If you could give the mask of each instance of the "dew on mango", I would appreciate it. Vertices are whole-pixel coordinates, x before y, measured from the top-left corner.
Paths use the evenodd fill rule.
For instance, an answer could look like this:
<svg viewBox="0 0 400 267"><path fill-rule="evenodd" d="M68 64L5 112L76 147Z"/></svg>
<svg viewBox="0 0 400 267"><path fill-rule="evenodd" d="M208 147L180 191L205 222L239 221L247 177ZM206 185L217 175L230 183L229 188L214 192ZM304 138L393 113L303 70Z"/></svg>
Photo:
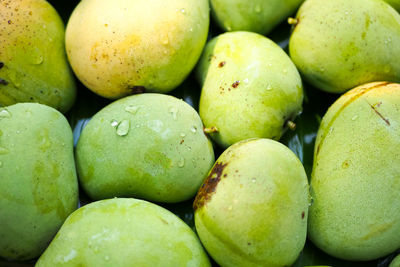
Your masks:
<svg viewBox="0 0 400 267"><path fill-rule="evenodd" d="M9 149L2 147L0 147L0 155L4 155L9 153L10 152Z"/></svg>
<svg viewBox="0 0 400 267"><path fill-rule="evenodd" d="M117 135L122 136L126 136L128 134L130 127L130 121L128 120L124 120L120 122L116 128L116 131Z"/></svg>
<svg viewBox="0 0 400 267"><path fill-rule="evenodd" d="M125 106L125 111L134 115L136 114L141 107L142 106L136 106L130 105L126 107Z"/></svg>
<svg viewBox="0 0 400 267"><path fill-rule="evenodd" d="M9 118L11 117L11 113L7 110L6 109L2 109L1 111L0 109L0 119L5 118Z"/></svg>
<svg viewBox="0 0 400 267"><path fill-rule="evenodd" d="M119 123L118 122L117 120L112 120L110 124L111 126L115 128L116 127L117 127Z"/></svg>

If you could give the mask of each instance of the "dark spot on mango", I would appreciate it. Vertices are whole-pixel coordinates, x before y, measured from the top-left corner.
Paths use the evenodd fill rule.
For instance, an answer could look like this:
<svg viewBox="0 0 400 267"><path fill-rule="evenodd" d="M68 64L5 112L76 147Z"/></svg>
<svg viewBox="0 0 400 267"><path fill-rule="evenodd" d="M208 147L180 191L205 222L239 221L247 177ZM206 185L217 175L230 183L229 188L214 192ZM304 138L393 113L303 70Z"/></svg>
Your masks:
<svg viewBox="0 0 400 267"><path fill-rule="evenodd" d="M143 86L133 86L128 88L131 94L137 94L144 93L146 90L147 89Z"/></svg>
<svg viewBox="0 0 400 267"><path fill-rule="evenodd" d="M195 211L196 210L204 206L207 202L211 200L212 195L215 191L218 184L221 179L222 173L225 168L228 164L228 163L222 164L224 163L217 162L212 169L209 174L201 188L199 190L194 201L193 207Z"/></svg>
<svg viewBox="0 0 400 267"><path fill-rule="evenodd" d="M218 67L220 68L224 67L224 66L226 63L227 62L223 61L219 63Z"/></svg>
<svg viewBox="0 0 400 267"><path fill-rule="evenodd" d="M0 78L0 85L8 85L8 82L5 80Z"/></svg>
<svg viewBox="0 0 400 267"><path fill-rule="evenodd" d="M239 86L240 82L241 81L235 81L232 85L233 88L237 88Z"/></svg>
<svg viewBox="0 0 400 267"><path fill-rule="evenodd" d="M12 21L10 20L8 20L8 24L12 24Z"/></svg>
<svg viewBox="0 0 400 267"><path fill-rule="evenodd" d="M305 217L305 212L303 211L301 215L301 218L304 219Z"/></svg>
<svg viewBox="0 0 400 267"><path fill-rule="evenodd" d="M2 62L0 62L0 69L4 67L4 63Z"/></svg>

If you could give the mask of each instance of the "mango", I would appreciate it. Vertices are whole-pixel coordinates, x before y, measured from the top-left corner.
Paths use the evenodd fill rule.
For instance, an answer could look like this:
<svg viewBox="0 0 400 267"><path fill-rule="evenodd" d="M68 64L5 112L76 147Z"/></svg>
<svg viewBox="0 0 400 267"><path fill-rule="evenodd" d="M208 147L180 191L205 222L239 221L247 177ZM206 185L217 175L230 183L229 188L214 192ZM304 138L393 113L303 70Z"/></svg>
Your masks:
<svg viewBox="0 0 400 267"><path fill-rule="evenodd" d="M212 14L218 25L226 31L247 31L256 32L264 35L268 34L271 30L284 20L296 10L304 0L254 0L250 2L242 0L210 0Z"/></svg>
<svg viewBox="0 0 400 267"><path fill-rule="evenodd" d="M207 44L199 63L197 71L197 76L202 86L199 109L200 115L206 127L216 130L209 136L222 147L227 147L239 141L251 138L270 138L278 141L288 127L288 122L293 120L302 111L303 91L301 79L295 66L283 50L277 45L265 37L255 33L245 32L234 32L223 34L214 38Z"/></svg>
<svg viewBox="0 0 400 267"><path fill-rule="evenodd" d="M390 263L389 267L399 267L400 265L400 255L397 256L397 257L393 259L394 260Z"/></svg>
<svg viewBox="0 0 400 267"><path fill-rule="evenodd" d="M122 266L211 266L206 253L194 232L182 221L175 215L167 210L149 202L133 199L125 199L121 198L94 202L83 207L74 212L66 221L48 248L37 262L36 267L57 266L113 266L117 267Z"/></svg>
<svg viewBox="0 0 400 267"><path fill-rule="evenodd" d="M195 110L185 102L174 97L160 94L149 93L126 97L112 103L96 114L84 128L78 141L76 152L77 168L81 185L92 199L101 199L115 197L133 197L162 202L178 202L186 200L194 196L214 163L214 156L212 144L203 132L203 125L199 116Z"/></svg>
<svg viewBox="0 0 400 267"><path fill-rule="evenodd" d="M78 206L78 185L73 154L73 148L72 131L65 117L55 109L41 104L31 103L20 103L4 108L0 108L0 257L12 260L23 260L32 259L39 256L47 246L69 214L73 212Z"/></svg>
<svg viewBox="0 0 400 267"><path fill-rule="evenodd" d="M400 182L400 109L400 84L385 82L377 82L364 85L351 90L338 99L329 109L323 118L318 133L314 153L314 161L311 182L311 192L313 199L313 205L310 209L308 231L309 237L318 247L334 257L354 261L364 261L376 259L392 252L400 247Z"/></svg>
<svg viewBox="0 0 400 267"><path fill-rule="evenodd" d="M204 246L213 259L222 266L289 266L295 262L303 248L306 238L307 219L309 199L307 176L301 163L294 153L282 144L270 139L250 139L235 144L222 153L216 162L207 179L200 189L194 201L196 230Z"/></svg>
<svg viewBox="0 0 400 267"><path fill-rule="evenodd" d="M383 1L375 0L328 0L324 1L314 0L307 0L301 6L295 19L290 21L295 25L290 38L289 46L290 56L306 80L319 89L333 93L343 93L355 87L369 82L382 81L400 82L400 21L400 14Z"/></svg>
<svg viewBox="0 0 400 267"><path fill-rule="evenodd" d="M76 7L68 23L66 33L66 45L68 57L75 73L82 83L94 92L104 97L115 99L144 91L166 93L177 87L192 70L201 54L207 38L209 22L209 7L208 0L172 0L168 1L160 0L151 1L145 0L113 0L83 0Z"/></svg>
<svg viewBox="0 0 400 267"><path fill-rule="evenodd" d="M58 13L46 0L3 0L0 5L0 36L2 36L0 54L0 106L6 106L22 102L38 102L53 107L64 113L68 111L74 103L76 92L75 81L67 60L64 44L64 25Z"/></svg>

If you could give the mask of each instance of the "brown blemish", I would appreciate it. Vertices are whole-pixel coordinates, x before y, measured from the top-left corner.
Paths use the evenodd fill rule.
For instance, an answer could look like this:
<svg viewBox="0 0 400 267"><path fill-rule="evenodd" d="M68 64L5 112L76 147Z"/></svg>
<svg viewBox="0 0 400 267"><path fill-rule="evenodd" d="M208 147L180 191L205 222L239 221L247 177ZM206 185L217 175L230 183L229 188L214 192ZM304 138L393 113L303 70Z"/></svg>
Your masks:
<svg viewBox="0 0 400 267"><path fill-rule="evenodd" d="M203 184L199 190L194 201L193 207L195 211L199 208L203 207L206 203L207 202L211 200L211 196L215 191L218 184L221 179L222 173L225 168L228 164L229 163L225 163L225 164L217 162L211 171Z"/></svg>
<svg viewBox="0 0 400 267"><path fill-rule="evenodd" d="M8 82L5 80L0 78L0 85L8 85Z"/></svg>
<svg viewBox="0 0 400 267"><path fill-rule="evenodd" d="M235 81L232 85L233 88L237 88L239 86L240 82L241 81Z"/></svg>
<svg viewBox="0 0 400 267"><path fill-rule="evenodd" d="M4 63L2 62L0 62L0 68L1 70L4 66Z"/></svg>
<svg viewBox="0 0 400 267"><path fill-rule="evenodd" d="M363 95L372 90L381 87L388 85L391 82L382 82L370 87L365 89L361 91L357 94L353 96L344 103L337 112L333 115L331 120L329 122L326 127L326 129L330 129L334 122L343 110L349 105ZM327 135L327 133L326 133L322 135L319 143L317 149L315 156L317 157L319 153L321 150L323 142ZM351 90L346 93L342 96L353 93L351 91Z"/></svg>
<svg viewBox="0 0 400 267"><path fill-rule="evenodd" d="M381 104L382 103L378 103L374 105L371 105L367 100L367 102L369 105L380 118L389 126L391 125L389 120L384 117L377 109L376 106L378 106L378 108Z"/></svg>
<svg viewBox="0 0 400 267"><path fill-rule="evenodd" d="M10 20L8 20L8 24L12 24L12 21Z"/></svg>
<svg viewBox="0 0 400 267"><path fill-rule="evenodd" d="M184 142L183 138L180 142L180 144L183 144Z"/></svg>
<svg viewBox="0 0 400 267"><path fill-rule="evenodd" d="M214 59L217 59L215 58L217 57L212 54L210 54L208 60L209 62Z"/></svg>
<svg viewBox="0 0 400 267"><path fill-rule="evenodd" d="M226 63L227 62L223 61L219 63L218 67L220 68L224 67L224 66Z"/></svg>
<svg viewBox="0 0 400 267"><path fill-rule="evenodd" d="M131 94L138 94L143 93L147 90L146 89L144 86L135 86L127 88L129 89Z"/></svg>
<svg viewBox="0 0 400 267"><path fill-rule="evenodd" d="M304 219L305 217L305 212L303 211L301 215L301 218Z"/></svg>

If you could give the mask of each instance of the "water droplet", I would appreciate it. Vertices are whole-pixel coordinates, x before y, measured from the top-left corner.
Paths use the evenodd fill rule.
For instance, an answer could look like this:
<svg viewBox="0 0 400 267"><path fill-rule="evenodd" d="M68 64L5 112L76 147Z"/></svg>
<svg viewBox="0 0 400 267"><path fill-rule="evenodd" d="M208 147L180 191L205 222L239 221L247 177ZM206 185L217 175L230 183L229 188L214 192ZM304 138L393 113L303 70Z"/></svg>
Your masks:
<svg viewBox="0 0 400 267"><path fill-rule="evenodd" d="M198 132L197 131L197 127L196 126L192 126L191 128L191 132L194 133Z"/></svg>
<svg viewBox="0 0 400 267"><path fill-rule="evenodd" d="M229 25L226 26L227 30L227 31L231 31L232 29L233 28Z"/></svg>
<svg viewBox="0 0 400 267"><path fill-rule="evenodd" d="M389 73L391 71L391 67L388 65L384 67L384 71L385 73Z"/></svg>
<svg viewBox="0 0 400 267"><path fill-rule="evenodd" d="M48 28L47 27L44 23L42 27L44 28L42 29L44 29Z"/></svg>
<svg viewBox="0 0 400 267"><path fill-rule="evenodd" d="M358 115L356 115L352 117L352 121L354 121L358 119Z"/></svg>
<svg viewBox="0 0 400 267"><path fill-rule="evenodd" d="M181 11L180 12L183 14L187 13L185 12L187 11L183 8L179 10Z"/></svg>
<svg viewBox="0 0 400 267"><path fill-rule="evenodd" d="M111 122L111 126L115 128L116 127L117 127L119 123L118 122L117 120L112 120Z"/></svg>
<svg viewBox="0 0 400 267"><path fill-rule="evenodd" d="M125 106L125 111L134 115L135 115L142 106L136 106L130 105L126 107Z"/></svg>
<svg viewBox="0 0 400 267"><path fill-rule="evenodd" d="M107 261L111 260L109 259L111 258L107 255L103 258Z"/></svg>
<svg viewBox="0 0 400 267"><path fill-rule="evenodd" d="M38 65L42 63L43 61L43 55L41 51L37 48L34 48L31 53L30 56L30 63L35 64L33 65Z"/></svg>
<svg viewBox="0 0 400 267"><path fill-rule="evenodd" d="M96 245L93 249L93 250L96 254L99 250L99 249Z"/></svg>
<svg viewBox="0 0 400 267"><path fill-rule="evenodd" d="M177 116L178 110L176 107L171 107L169 110L169 111L172 115L174 120L177 120Z"/></svg>
<svg viewBox="0 0 400 267"><path fill-rule="evenodd" d="M10 151L6 148L2 147L0 147L0 155L8 154L9 152Z"/></svg>
<svg viewBox="0 0 400 267"><path fill-rule="evenodd" d="M181 157L178 163L178 167L182 168L183 166L184 168L185 162L184 158Z"/></svg>
<svg viewBox="0 0 400 267"><path fill-rule="evenodd" d="M252 178L252 182L255 183L256 182L256 178Z"/></svg>
<svg viewBox="0 0 400 267"><path fill-rule="evenodd" d="M168 35L164 35L161 37L161 41L163 45L168 45L169 44L169 40Z"/></svg>
<svg viewBox="0 0 400 267"><path fill-rule="evenodd" d="M283 72L285 74L287 74L288 70L286 69L284 69Z"/></svg>
<svg viewBox="0 0 400 267"><path fill-rule="evenodd" d="M328 134L331 134L333 132L334 128L332 127L330 127Z"/></svg>
<svg viewBox="0 0 400 267"><path fill-rule="evenodd" d="M269 84L266 89L267 90L269 91L273 89L271 85Z"/></svg>
<svg viewBox="0 0 400 267"><path fill-rule="evenodd" d="M0 109L0 119L5 118L9 118L11 117L11 113L7 110L6 109L2 109L1 111Z"/></svg>
<svg viewBox="0 0 400 267"><path fill-rule="evenodd" d="M181 137L185 137L187 135L185 133L181 133L180 135Z"/></svg>
<svg viewBox="0 0 400 267"><path fill-rule="evenodd" d="M9 73L9 77L10 81L14 84L15 87L19 88L21 85L17 76L16 72L14 71L10 71Z"/></svg>
<svg viewBox="0 0 400 267"><path fill-rule="evenodd" d="M189 30L191 32L193 32L193 28L191 26Z"/></svg>
<svg viewBox="0 0 400 267"><path fill-rule="evenodd" d="M255 11L256 13L260 13L261 11L261 7L258 5L255 6Z"/></svg>
<svg viewBox="0 0 400 267"><path fill-rule="evenodd" d="M18 130L15 132L18 134L20 134L20 131Z"/></svg>
<svg viewBox="0 0 400 267"><path fill-rule="evenodd" d="M249 79L247 78L246 78L242 81L247 84L249 83Z"/></svg>
<svg viewBox="0 0 400 267"><path fill-rule="evenodd" d="M122 136L124 136L128 134L130 127L130 121L128 120L124 120L120 122L116 128L116 131L117 135Z"/></svg>
<svg viewBox="0 0 400 267"><path fill-rule="evenodd" d="M326 71L325 70L322 66L320 69L320 73L321 71L322 73Z"/></svg>
<svg viewBox="0 0 400 267"><path fill-rule="evenodd" d="M229 206L228 209L230 211L234 208L231 206Z"/></svg>

